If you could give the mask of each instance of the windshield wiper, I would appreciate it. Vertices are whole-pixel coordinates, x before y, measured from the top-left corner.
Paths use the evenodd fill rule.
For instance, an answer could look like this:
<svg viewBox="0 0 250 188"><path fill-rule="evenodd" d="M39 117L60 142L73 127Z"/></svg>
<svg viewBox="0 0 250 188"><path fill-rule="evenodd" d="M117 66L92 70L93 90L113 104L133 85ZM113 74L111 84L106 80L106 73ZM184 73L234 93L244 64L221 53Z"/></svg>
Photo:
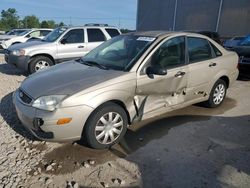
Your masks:
<svg viewBox="0 0 250 188"><path fill-rule="evenodd" d="M101 69L108 70L109 68L104 65L97 63L98 62L87 60L89 61L84 60L80 58L78 61L80 61L85 65L89 66L93 66L97 67Z"/></svg>

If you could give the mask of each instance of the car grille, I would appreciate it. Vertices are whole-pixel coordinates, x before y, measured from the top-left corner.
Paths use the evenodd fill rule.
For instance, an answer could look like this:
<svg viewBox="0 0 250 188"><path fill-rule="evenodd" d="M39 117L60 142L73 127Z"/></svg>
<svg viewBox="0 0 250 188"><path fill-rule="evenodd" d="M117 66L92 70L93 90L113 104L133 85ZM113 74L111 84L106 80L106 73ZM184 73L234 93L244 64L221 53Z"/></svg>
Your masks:
<svg viewBox="0 0 250 188"><path fill-rule="evenodd" d="M19 90L19 94L18 92L19 97L22 101L23 102L27 104L30 104L32 100L32 98L30 97L21 90Z"/></svg>

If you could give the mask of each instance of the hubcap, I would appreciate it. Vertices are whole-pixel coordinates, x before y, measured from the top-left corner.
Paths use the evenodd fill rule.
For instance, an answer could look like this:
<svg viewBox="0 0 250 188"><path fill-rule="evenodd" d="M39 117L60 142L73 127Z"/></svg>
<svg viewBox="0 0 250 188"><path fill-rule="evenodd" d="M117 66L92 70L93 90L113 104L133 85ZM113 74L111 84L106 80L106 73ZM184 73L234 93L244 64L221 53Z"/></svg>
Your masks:
<svg viewBox="0 0 250 188"><path fill-rule="evenodd" d="M35 70L38 71L42 69L48 68L50 66L48 62L44 61L38 61L35 66Z"/></svg>
<svg viewBox="0 0 250 188"><path fill-rule="evenodd" d="M213 96L213 101L216 105L220 104L223 100L225 95L225 86L223 84L219 84L215 89Z"/></svg>
<svg viewBox="0 0 250 188"><path fill-rule="evenodd" d="M115 112L109 112L101 117L98 121L95 128L95 136L97 141L102 144L109 144L114 142L120 135L123 129L123 120L120 114L119 114Z"/></svg>

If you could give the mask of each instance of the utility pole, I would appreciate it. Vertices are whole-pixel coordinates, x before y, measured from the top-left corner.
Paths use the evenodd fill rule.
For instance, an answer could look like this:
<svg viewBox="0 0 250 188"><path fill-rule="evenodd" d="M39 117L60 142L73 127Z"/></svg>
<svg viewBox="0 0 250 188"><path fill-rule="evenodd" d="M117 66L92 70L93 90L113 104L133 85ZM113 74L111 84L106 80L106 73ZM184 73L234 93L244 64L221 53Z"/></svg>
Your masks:
<svg viewBox="0 0 250 188"><path fill-rule="evenodd" d="M118 21L118 26L120 30L121 27L121 18L119 16Z"/></svg>
<svg viewBox="0 0 250 188"><path fill-rule="evenodd" d="M220 3L218 14L216 26L216 32L218 32L220 22L221 16L221 14L223 3L225 1L221 0Z"/></svg>
<svg viewBox="0 0 250 188"><path fill-rule="evenodd" d="M178 4L178 0L175 0L175 4L174 13L173 22L173 26L172 30L175 31L176 23L177 12Z"/></svg>
<svg viewBox="0 0 250 188"><path fill-rule="evenodd" d="M70 19L70 26L72 26L72 22L71 15L69 19Z"/></svg>

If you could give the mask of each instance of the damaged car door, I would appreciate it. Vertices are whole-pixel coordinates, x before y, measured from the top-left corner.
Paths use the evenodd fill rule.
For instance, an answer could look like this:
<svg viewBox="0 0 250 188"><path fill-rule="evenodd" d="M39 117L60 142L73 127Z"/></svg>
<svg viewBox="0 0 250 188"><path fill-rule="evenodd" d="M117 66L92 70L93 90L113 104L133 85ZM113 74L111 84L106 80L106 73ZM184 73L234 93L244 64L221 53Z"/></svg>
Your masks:
<svg viewBox="0 0 250 188"><path fill-rule="evenodd" d="M185 36L173 37L175 38L166 39L159 44L149 55L139 72L137 76L137 84L135 100L135 104L138 110L138 113L141 117L142 120L151 114L159 114L163 111L168 111L173 107L182 103L185 101L185 92L187 85L187 76L188 72L186 63L185 42Z"/></svg>

